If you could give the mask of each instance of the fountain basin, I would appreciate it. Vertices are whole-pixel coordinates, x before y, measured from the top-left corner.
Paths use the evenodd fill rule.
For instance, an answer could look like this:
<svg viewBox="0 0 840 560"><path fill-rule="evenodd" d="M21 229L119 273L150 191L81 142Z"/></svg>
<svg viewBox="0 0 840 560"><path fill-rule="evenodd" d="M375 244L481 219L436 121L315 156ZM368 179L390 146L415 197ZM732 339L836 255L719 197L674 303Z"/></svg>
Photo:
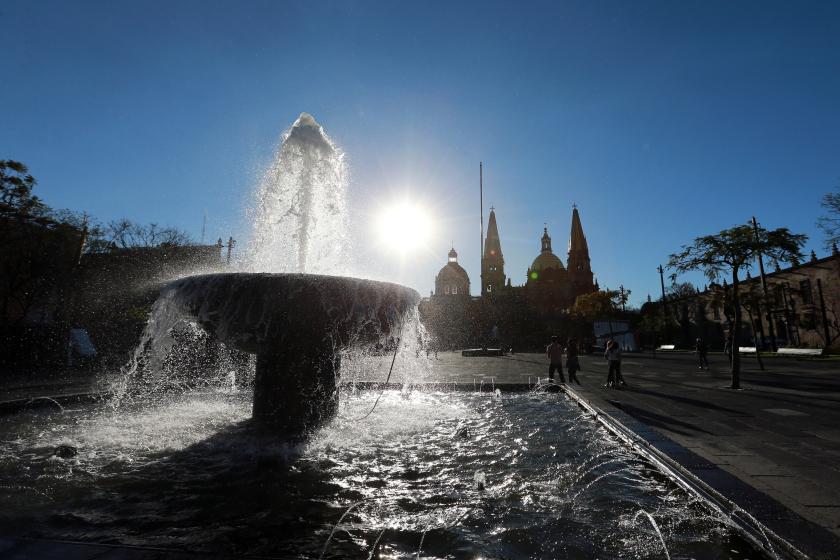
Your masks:
<svg viewBox="0 0 840 560"><path fill-rule="evenodd" d="M399 336L406 314L416 306L420 296L412 289L392 283L333 276L304 274L224 273L187 277L171 283L164 288L162 295L171 301L179 313L198 323L210 334L226 345L257 356L253 415L256 420L269 425L287 436L301 436L335 415L338 402L336 382L340 367L340 353L346 349Z"/></svg>
<svg viewBox="0 0 840 560"><path fill-rule="evenodd" d="M301 446L287 447L248 422L250 394L219 389L165 395L155 402L134 402L117 411L103 403L71 408L62 414L46 408L0 417L1 534L6 536L105 543L186 550L205 557L319 558L336 523L352 504L358 504L336 530L323 558L368 558L384 528L377 552L404 559L492 558L635 558L657 560L665 557L658 537L646 519L635 519L642 508L656 517L672 558L761 558L760 553L730 529L724 519L675 485L561 395L418 392L385 391L374 414L359 422L381 394L366 390L347 397L340 414ZM79 454L69 459L54 456L54 449L63 442L75 446ZM483 488L476 483L478 471L483 473Z"/></svg>

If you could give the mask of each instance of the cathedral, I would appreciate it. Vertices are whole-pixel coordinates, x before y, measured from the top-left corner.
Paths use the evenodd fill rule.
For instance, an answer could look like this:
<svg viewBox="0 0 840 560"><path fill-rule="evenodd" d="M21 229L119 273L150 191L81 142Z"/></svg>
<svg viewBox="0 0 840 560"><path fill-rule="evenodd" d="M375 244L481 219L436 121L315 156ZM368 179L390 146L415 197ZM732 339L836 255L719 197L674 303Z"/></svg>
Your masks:
<svg viewBox="0 0 840 560"><path fill-rule="evenodd" d="M551 239L545 227L540 242L540 251L526 272L524 285L514 286L505 273L505 264L495 210L491 208L481 264L481 284L480 295L482 301L499 302L504 299L522 299L534 308L547 312L561 312L570 309L579 295L590 293L598 290L598 284L594 279L590 264L589 250L577 207L573 207L571 229L566 264L553 252ZM432 300L439 302L463 300L470 297L470 280L466 270L457 263L457 253L453 247L449 253L447 263L437 275Z"/></svg>

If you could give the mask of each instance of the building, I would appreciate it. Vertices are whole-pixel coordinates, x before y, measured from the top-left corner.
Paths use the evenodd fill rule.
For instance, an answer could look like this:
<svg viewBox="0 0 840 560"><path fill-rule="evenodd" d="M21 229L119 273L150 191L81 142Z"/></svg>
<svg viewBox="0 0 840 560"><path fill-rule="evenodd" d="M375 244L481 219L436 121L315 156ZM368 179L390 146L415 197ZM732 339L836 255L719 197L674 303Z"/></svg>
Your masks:
<svg viewBox="0 0 840 560"><path fill-rule="evenodd" d="M470 281L466 270L457 263L457 253L453 247L448 254L448 262L439 272L435 280L435 290L434 295L438 297L452 298L453 297L468 298L470 293Z"/></svg>
<svg viewBox="0 0 840 560"><path fill-rule="evenodd" d="M581 339L592 336L590 331L569 313L579 295L597 291L598 287L591 270L589 251L577 207L572 212L572 224L566 263L554 253L548 229L544 228L539 252L524 273L524 283L516 286L506 272L498 221L494 207L490 211L481 264L480 293L474 297L470 295L470 277L457 261L457 253L453 247L449 252L448 261L436 275L434 293L420 304L421 315L433 338L443 348L461 347L465 345L488 344L533 349L539 348L554 334L575 335Z"/></svg>
<svg viewBox="0 0 840 560"><path fill-rule="evenodd" d="M535 305L547 306L554 311L565 311L572 307L577 296L599 290L591 269L589 251L577 207L573 207L572 224L566 265L553 251L551 238L546 227L540 241L540 251L526 271L524 285L514 286L505 273L505 266L495 209L491 208L481 265L481 297L491 299L509 297L515 294L524 296ZM457 263L457 253L453 246L448 255L448 262L436 275L434 297L444 297L469 295L470 280L466 270Z"/></svg>
<svg viewBox="0 0 840 560"><path fill-rule="evenodd" d="M767 289L765 294L760 277L748 276L738 283L743 328L739 335L743 346L759 345L765 348L776 347L835 348L840 347L840 256L835 246L830 256L818 258L812 250L809 261L782 269L777 266L776 270L765 274ZM715 346L722 346L724 335L730 328L734 315L731 303L731 287L724 280L724 284L713 284L696 293L666 300L666 315L672 328L669 342L691 345L695 337L703 337ZM661 303L647 304L651 313L661 313Z"/></svg>
<svg viewBox="0 0 840 560"><path fill-rule="evenodd" d="M499 293L505 285L504 261L495 213L495 209L491 207L488 223L487 235L484 241L484 250L481 264L482 296Z"/></svg>

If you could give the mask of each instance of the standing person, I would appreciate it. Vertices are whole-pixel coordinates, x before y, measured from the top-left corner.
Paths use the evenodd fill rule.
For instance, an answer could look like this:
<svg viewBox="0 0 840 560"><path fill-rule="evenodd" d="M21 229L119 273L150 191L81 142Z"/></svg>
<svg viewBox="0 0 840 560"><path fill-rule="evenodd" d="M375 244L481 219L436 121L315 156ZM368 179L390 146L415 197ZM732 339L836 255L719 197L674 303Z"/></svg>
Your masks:
<svg viewBox="0 0 840 560"><path fill-rule="evenodd" d="M609 368L606 387L611 387L626 386L626 383L623 378L621 372L621 350L618 344L614 340L610 340L607 344L604 356L608 360Z"/></svg>
<svg viewBox="0 0 840 560"><path fill-rule="evenodd" d="M566 354L566 365L569 375L569 382L576 382L579 386L581 384L575 373L580 370L580 366L578 358L578 352L577 343L575 338L570 338L567 343Z"/></svg>
<svg viewBox="0 0 840 560"><path fill-rule="evenodd" d="M724 351L731 365L732 359L732 339L729 332L727 332L725 339Z"/></svg>
<svg viewBox="0 0 840 560"><path fill-rule="evenodd" d="M550 362L549 369L549 379L553 381L555 369L558 373L559 379L561 383L565 383L562 364L563 353L563 349L558 336L552 336L552 343L547 347L546 352Z"/></svg>
<svg viewBox="0 0 840 560"><path fill-rule="evenodd" d="M699 369L704 370L704 366L708 371L709 367L707 356L707 347L705 343L699 336L696 340L696 351L698 362Z"/></svg>

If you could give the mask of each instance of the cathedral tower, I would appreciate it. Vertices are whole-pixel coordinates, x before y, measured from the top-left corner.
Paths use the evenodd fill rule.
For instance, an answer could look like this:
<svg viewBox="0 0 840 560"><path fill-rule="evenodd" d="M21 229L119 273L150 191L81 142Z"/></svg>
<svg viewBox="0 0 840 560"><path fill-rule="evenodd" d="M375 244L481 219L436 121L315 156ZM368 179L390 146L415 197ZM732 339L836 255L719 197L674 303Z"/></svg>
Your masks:
<svg viewBox="0 0 840 560"><path fill-rule="evenodd" d="M573 205L573 212L568 254L567 267L573 297L598 290L593 281L593 274L591 270L588 246L581 223L577 207Z"/></svg>
<svg viewBox="0 0 840 560"><path fill-rule="evenodd" d="M489 218L487 235L485 239L481 268L481 278L482 284L481 295L492 294L501 291L505 284L504 260L501 248L500 241L494 208L491 207Z"/></svg>

